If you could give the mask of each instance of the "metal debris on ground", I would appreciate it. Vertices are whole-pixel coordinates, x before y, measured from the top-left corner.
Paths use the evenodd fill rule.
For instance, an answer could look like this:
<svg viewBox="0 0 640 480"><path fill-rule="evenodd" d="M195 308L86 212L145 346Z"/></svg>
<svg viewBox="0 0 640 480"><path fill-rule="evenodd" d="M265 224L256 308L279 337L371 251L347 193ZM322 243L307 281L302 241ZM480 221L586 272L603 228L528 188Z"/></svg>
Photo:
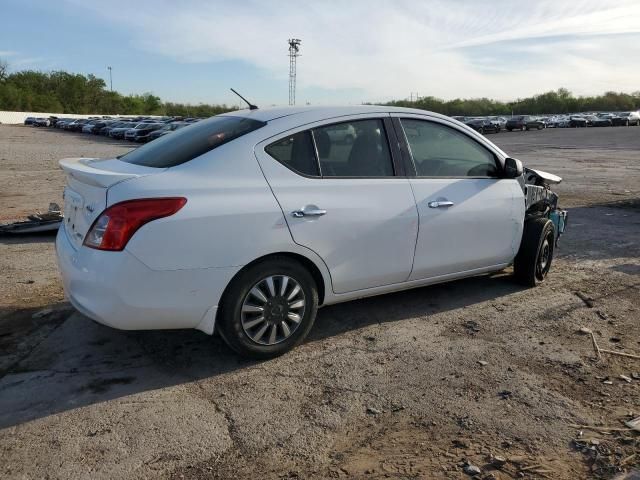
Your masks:
<svg viewBox="0 0 640 480"><path fill-rule="evenodd" d="M21 221L0 225L0 234L26 234L57 231L63 220L63 215L59 205L55 203L50 203L48 211L44 213L38 212L28 216L26 221Z"/></svg>
<svg viewBox="0 0 640 480"><path fill-rule="evenodd" d="M640 432L640 416L626 422L625 423L628 427L636 431Z"/></svg>

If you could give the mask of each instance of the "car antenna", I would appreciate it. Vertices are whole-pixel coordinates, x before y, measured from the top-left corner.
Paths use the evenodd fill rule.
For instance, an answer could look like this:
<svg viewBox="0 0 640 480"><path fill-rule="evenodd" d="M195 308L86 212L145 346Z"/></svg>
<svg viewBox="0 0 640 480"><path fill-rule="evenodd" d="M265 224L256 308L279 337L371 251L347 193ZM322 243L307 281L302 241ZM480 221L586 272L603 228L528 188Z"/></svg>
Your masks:
<svg viewBox="0 0 640 480"><path fill-rule="evenodd" d="M257 106L252 104L245 98L235 90L232 88L230 88L231 91L239 97L246 103L248 104L250 110L255 110L259 108Z"/></svg>

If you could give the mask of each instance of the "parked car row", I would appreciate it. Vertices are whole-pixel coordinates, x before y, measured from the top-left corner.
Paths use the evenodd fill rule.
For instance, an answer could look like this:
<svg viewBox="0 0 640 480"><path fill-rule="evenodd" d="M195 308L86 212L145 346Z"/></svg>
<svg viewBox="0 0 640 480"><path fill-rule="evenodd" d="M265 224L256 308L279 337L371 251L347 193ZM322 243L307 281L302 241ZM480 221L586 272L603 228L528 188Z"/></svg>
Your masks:
<svg viewBox="0 0 640 480"><path fill-rule="evenodd" d="M201 120L201 118L163 117L156 118L146 117L119 118L99 117L78 119L72 118L60 118L52 116L48 118L42 118L26 117L24 125L52 127L67 131L106 136L111 138L141 143L145 143Z"/></svg>
<svg viewBox="0 0 640 480"><path fill-rule="evenodd" d="M613 112L585 113L561 115L541 116L518 115L507 118L498 116L486 117L468 117L456 116L452 117L482 134L491 133L497 133L504 129L510 132L514 130L526 131L531 130L541 130L545 128L568 128L591 127L620 126L640 126L640 111L629 111L627 112Z"/></svg>

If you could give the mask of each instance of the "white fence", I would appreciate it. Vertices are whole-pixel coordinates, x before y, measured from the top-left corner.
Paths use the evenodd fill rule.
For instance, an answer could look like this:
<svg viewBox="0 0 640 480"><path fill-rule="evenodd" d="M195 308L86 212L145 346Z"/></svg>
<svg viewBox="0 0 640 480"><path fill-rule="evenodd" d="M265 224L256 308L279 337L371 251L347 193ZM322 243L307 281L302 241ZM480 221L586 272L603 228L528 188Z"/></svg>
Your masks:
<svg viewBox="0 0 640 480"><path fill-rule="evenodd" d="M102 117L102 115L96 114L71 114L57 113L35 112L24 112L0 111L0 124L23 124L25 119L28 117L41 118L47 118L51 116L55 116L59 118L77 118ZM147 115L147 117L156 118L160 116L154 115ZM116 119L119 115L113 115L109 116Z"/></svg>
<svg viewBox="0 0 640 480"><path fill-rule="evenodd" d="M38 117L47 118L50 116L55 116L61 118L86 118L100 115L85 115L65 114L55 113L33 112L22 112L4 111L0 111L0 123L5 124L23 124L25 119L28 117Z"/></svg>

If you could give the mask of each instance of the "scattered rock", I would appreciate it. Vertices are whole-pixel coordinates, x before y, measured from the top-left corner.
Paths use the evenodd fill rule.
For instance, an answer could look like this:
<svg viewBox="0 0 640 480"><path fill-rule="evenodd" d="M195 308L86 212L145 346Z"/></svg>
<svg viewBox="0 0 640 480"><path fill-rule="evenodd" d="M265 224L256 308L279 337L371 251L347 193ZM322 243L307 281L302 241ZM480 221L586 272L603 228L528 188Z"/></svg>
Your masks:
<svg viewBox="0 0 640 480"><path fill-rule="evenodd" d="M508 390L504 390L498 393L498 395L504 400L510 399L513 393L514 392L512 392Z"/></svg>
<svg viewBox="0 0 640 480"><path fill-rule="evenodd" d="M456 448L467 449L470 445L468 441L464 439L460 438L457 438L452 441L453 446Z"/></svg>
<svg viewBox="0 0 640 480"><path fill-rule="evenodd" d="M609 338L609 340L610 342L615 343L619 343L621 342L621 338L616 336Z"/></svg>
<svg viewBox="0 0 640 480"><path fill-rule="evenodd" d="M33 314L32 317L33 319L37 319L42 318L51 314L52 312L53 314L53 309L49 308L48 308L41 310Z"/></svg>
<svg viewBox="0 0 640 480"><path fill-rule="evenodd" d="M640 380L640 373L635 372L630 374L633 379Z"/></svg>
<svg viewBox="0 0 640 480"><path fill-rule="evenodd" d="M473 464L467 463L464 468L464 472L469 475L472 476L478 475L482 473L481 469Z"/></svg>
<svg viewBox="0 0 640 480"><path fill-rule="evenodd" d="M466 329L474 333L476 333L480 331L480 327L478 323L477 322L472 320L469 320L465 322L464 321L463 325Z"/></svg>
<svg viewBox="0 0 640 480"><path fill-rule="evenodd" d="M640 416L632 420L625 422L625 425L634 430L640 432Z"/></svg>
<svg viewBox="0 0 640 480"><path fill-rule="evenodd" d="M482 366L484 366L488 365L488 362L483 360L479 360L478 363L479 364Z"/></svg>
<svg viewBox="0 0 640 480"><path fill-rule="evenodd" d="M608 379L606 380L605 380L601 383L608 385L613 385L613 381L612 381Z"/></svg>
<svg viewBox="0 0 640 480"><path fill-rule="evenodd" d="M369 406L366 408L366 412L371 415L379 415L383 413L382 410L380 410L374 407Z"/></svg>
<svg viewBox="0 0 640 480"><path fill-rule="evenodd" d="M372 342L376 340L376 337L372 335L370 335L365 337L366 340Z"/></svg>
<svg viewBox="0 0 640 480"><path fill-rule="evenodd" d="M492 456L491 458L491 462L493 466L499 467L503 466L507 461L505 457L499 456Z"/></svg>
<svg viewBox="0 0 640 480"><path fill-rule="evenodd" d="M594 306L594 299L591 297L583 293L578 291L579 292L575 292L575 295L583 301L585 305L589 308L593 308Z"/></svg>
<svg viewBox="0 0 640 480"><path fill-rule="evenodd" d="M628 383L632 383L632 378L629 377L625 375L621 374L620 377L622 379Z"/></svg>
<svg viewBox="0 0 640 480"><path fill-rule="evenodd" d="M457 418L457 424L462 428L467 429L471 429L473 426L473 422L468 415L465 415L465 416Z"/></svg>

